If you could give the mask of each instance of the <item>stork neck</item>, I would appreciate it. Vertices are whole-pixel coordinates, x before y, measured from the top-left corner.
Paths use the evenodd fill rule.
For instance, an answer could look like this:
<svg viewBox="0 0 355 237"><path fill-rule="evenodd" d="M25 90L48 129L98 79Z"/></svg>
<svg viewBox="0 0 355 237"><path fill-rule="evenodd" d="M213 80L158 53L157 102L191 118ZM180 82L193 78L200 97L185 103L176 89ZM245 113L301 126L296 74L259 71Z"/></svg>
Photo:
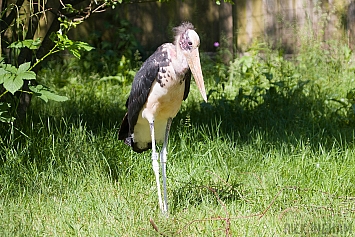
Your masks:
<svg viewBox="0 0 355 237"><path fill-rule="evenodd" d="M177 73L185 73L188 68L189 68L186 57L181 49L179 44L177 44L175 45L176 49L176 60L173 60L172 63L174 68Z"/></svg>

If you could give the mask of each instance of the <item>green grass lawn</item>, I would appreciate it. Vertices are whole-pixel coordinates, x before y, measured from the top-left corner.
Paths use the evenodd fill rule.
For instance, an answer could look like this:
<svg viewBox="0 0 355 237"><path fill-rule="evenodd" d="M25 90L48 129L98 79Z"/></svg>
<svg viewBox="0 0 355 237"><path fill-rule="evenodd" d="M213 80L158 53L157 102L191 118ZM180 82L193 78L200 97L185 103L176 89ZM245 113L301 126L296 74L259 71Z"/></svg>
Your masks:
<svg viewBox="0 0 355 237"><path fill-rule="evenodd" d="M246 94L242 102L237 98L241 85L234 81L216 84L205 67L206 83L210 94L209 103L202 102L194 83L190 96L173 122L169 146L167 173L170 215L167 219L159 210L154 176L151 166L150 152L135 154L117 138L117 131L125 111L124 102L131 86L112 81L100 81L94 76L79 83L73 82L57 90L71 99L63 103L44 103L35 99L25 126L1 125L0 162L0 236L247 236L317 236L322 235L351 236L355 235L355 162L354 125L349 117L339 117L327 106L325 95L348 90L352 72L345 77L338 75L338 80L328 80L323 89L313 90L311 86L301 94L286 94L280 89L271 98L264 96L264 100L251 106L252 98Z"/></svg>

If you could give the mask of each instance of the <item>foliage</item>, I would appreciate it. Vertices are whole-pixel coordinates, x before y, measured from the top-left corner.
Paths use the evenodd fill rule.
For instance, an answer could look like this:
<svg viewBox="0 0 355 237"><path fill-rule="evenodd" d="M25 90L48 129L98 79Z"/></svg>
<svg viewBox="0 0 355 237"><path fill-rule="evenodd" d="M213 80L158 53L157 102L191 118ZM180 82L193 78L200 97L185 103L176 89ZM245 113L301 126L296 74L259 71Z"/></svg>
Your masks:
<svg viewBox="0 0 355 237"><path fill-rule="evenodd" d="M122 20L119 16L115 15L109 21L104 24L104 29L109 30L113 39L115 39L114 42L102 39L103 32L96 30L92 31L89 37L88 42L96 48L89 52L85 52L81 60L76 60L68 62L73 66L82 70L80 74L98 74L101 76L109 77L124 81L126 79L130 81L132 80L136 70L140 65L140 59L141 59L139 51L141 47L135 36L135 35L141 31L126 20Z"/></svg>
<svg viewBox="0 0 355 237"><path fill-rule="evenodd" d="M40 67L40 63L48 57L60 51L67 50L80 60L81 55L81 51L89 51L93 48L86 43L78 41L73 41L68 38L68 31L75 27L89 17L93 13L101 12L110 7L113 8L119 3L124 2L115 0L93 1L88 2L83 0L76 2L74 7L71 1L61 1L59 5L54 7L52 1L35 2L33 1L18 1L14 3L11 1L3 1L1 4L0 24L1 34L1 50L0 55L2 58L0 68L0 99L2 104L0 112L0 121L3 122L13 121L13 116L11 120L7 119L10 106L18 110L18 113L26 113L31 101L31 95L37 95L45 101L49 99L59 101L63 101L68 98L57 95L43 85L36 85L38 82L29 82L30 80L35 81L37 73ZM52 14L56 14L54 21L47 19L47 13L50 8ZM46 27L38 27L41 25L46 25ZM82 4L87 4L86 7Z"/></svg>
<svg viewBox="0 0 355 237"><path fill-rule="evenodd" d="M78 41L74 42L67 37L66 32L72 27L72 23L62 20L59 31L52 34L52 39L55 44L53 48L45 55L39 59L31 66L31 62L26 62L18 66L18 68L8 63L0 63L0 77L1 75L0 84L4 87L4 92L0 95L0 99L9 91L13 96L18 91L35 95L37 96L46 102L50 99L56 101L65 101L69 98L57 95L42 85L33 85L29 84L29 91L20 90L24 86L24 81L32 80L36 80L36 73L32 69L47 57L55 53L66 49L74 55L75 57L80 58L80 51L84 50L88 51L93 48L86 43ZM8 48L15 49L28 48L33 50L38 49L41 45L41 41L37 39L38 40L30 40L18 41L11 44ZM8 110L11 106L9 103L3 104L0 108L0 122L12 122L15 117L8 118Z"/></svg>
<svg viewBox="0 0 355 237"><path fill-rule="evenodd" d="M283 100L285 104L290 100L307 94L306 85L310 90L313 84L309 79L302 77L297 71L296 65L292 62L284 59L282 54L279 52L272 52L265 43L255 43L250 49L247 55L237 58L235 61L231 63L229 76L232 81L234 77L239 79L237 83L240 87L239 93L235 99L237 103L245 103L248 108L252 108L266 102L277 98Z"/></svg>
<svg viewBox="0 0 355 237"><path fill-rule="evenodd" d="M354 71L355 65L352 61L352 51L345 45L341 46L341 42L328 42L323 44L307 46L294 58L286 60L281 51L272 50L264 43L259 43L255 42L247 54L234 60L229 67L229 80L234 82L239 90L234 99L234 103L250 109L262 106L277 108L284 107L301 100L322 100L323 108L319 112L323 113L324 109L330 111L330 116L334 116L344 122L353 117L354 113L352 109L353 105L353 88L355 87L352 78ZM342 91L335 87L334 84L340 85L345 83L348 87L342 87ZM329 103L336 101L340 104ZM331 55L329 58L323 55Z"/></svg>
<svg viewBox="0 0 355 237"><path fill-rule="evenodd" d="M3 84L4 88L9 92L12 94L21 89L25 80L32 80L36 79L36 75L34 72L30 71L29 70L31 62L27 62L27 63L22 64L17 68L9 64L1 64L0 73L1 78L0 80L0 84Z"/></svg>
<svg viewBox="0 0 355 237"><path fill-rule="evenodd" d="M33 93L35 95L41 99L46 102L48 102L48 100L54 100L52 101L62 102L67 100L69 99L65 96L61 96L54 93L49 89L45 87L42 85L39 85L35 86L29 86L29 88Z"/></svg>
<svg viewBox="0 0 355 237"><path fill-rule="evenodd" d="M81 52L86 51L90 51L95 48L84 42L78 41L73 41L68 38L67 34L69 30L73 27L77 27L75 26L79 23L68 22L65 20L61 20L60 29L58 32L54 33L54 31L51 35L51 38L55 45L50 51L49 53L52 54L56 52L67 50L71 53L77 58L80 59L81 57ZM42 58L41 61L43 60Z"/></svg>
<svg viewBox="0 0 355 237"><path fill-rule="evenodd" d="M7 47L9 48L16 49L20 49L26 47L29 49L34 50L38 49L40 46L42 42L41 42L40 38L38 38L34 40L30 39L26 39L21 41L16 41L12 43L12 44Z"/></svg>

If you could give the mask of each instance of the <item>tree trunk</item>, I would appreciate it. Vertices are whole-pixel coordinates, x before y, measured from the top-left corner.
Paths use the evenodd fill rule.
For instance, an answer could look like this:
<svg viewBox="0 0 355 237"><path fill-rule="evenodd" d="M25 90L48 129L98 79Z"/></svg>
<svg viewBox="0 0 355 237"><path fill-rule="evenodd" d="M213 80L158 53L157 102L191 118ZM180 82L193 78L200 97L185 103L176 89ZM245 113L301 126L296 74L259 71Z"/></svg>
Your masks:
<svg viewBox="0 0 355 237"><path fill-rule="evenodd" d="M354 28L355 20L355 3L353 2L352 2L348 5L347 18L347 28L348 46L353 50L354 50L355 38L355 26Z"/></svg>
<svg viewBox="0 0 355 237"><path fill-rule="evenodd" d="M224 49L222 57L222 61L227 64L233 59L233 44L234 46L233 37L233 8L232 4L221 1L221 4L219 10L219 17L220 39L220 43Z"/></svg>

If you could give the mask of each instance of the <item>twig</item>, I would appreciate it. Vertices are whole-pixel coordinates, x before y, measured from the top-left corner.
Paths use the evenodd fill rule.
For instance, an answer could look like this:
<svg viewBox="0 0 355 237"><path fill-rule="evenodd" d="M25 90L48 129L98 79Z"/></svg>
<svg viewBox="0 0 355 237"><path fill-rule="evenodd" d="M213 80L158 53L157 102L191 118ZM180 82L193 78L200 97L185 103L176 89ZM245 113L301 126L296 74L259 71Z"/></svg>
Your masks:
<svg viewBox="0 0 355 237"><path fill-rule="evenodd" d="M276 199L284 190L285 189L281 189L273 198L271 202L268 206L261 214L259 218L260 219L265 215L268 210L269 210L276 200Z"/></svg>
<svg viewBox="0 0 355 237"><path fill-rule="evenodd" d="M290 211L294 211L295 210L299 211L299 208L295 207L291 207L287 208L280 213L278 217L279 221L280 220L283 218L284 214Z"/></svg>
<svg viewBox="0 0 355 237"><path fill-rule="evenodd" d="M163 236L168 236L164 234L165 233L160 232L157 226L153 220L154 219L150 218L149 221L156 232Z"/></svg>
<svg viewBox="0 0 355 237"><path fill-rule="evenodd" d="M3 97L7 92L8 94L8 90L5 90L0 96L0 98Z"/></svg>
<svg viewBox="0 0 355 237"><path fill-rule="evenodd" d="M196 222L216 221L226 221L226 218L220 217L210 217L212 218L199 219L193 220L188 223L184 225L185 226L178 231L177 230L177 234L181 234L185 228L186 229L189 226ZM263 215L260 213L254 213L256 214L252 214L247 216L244 216L230 217L227 219L231 220L244 219L252 218L253 217L257 217Z"/></svg>
<svg viewBox="0 0 355 237"><path fill-rule="evenodd" d="M220 198L218 194L215 189L208 187L207 188L214 193L218 201L223 207L225 211L226 215L226 218L223 219L225 219L226 227L225 226L226 237L229 237L230 235L230 215L227 209L225 204Z"/></svg>

